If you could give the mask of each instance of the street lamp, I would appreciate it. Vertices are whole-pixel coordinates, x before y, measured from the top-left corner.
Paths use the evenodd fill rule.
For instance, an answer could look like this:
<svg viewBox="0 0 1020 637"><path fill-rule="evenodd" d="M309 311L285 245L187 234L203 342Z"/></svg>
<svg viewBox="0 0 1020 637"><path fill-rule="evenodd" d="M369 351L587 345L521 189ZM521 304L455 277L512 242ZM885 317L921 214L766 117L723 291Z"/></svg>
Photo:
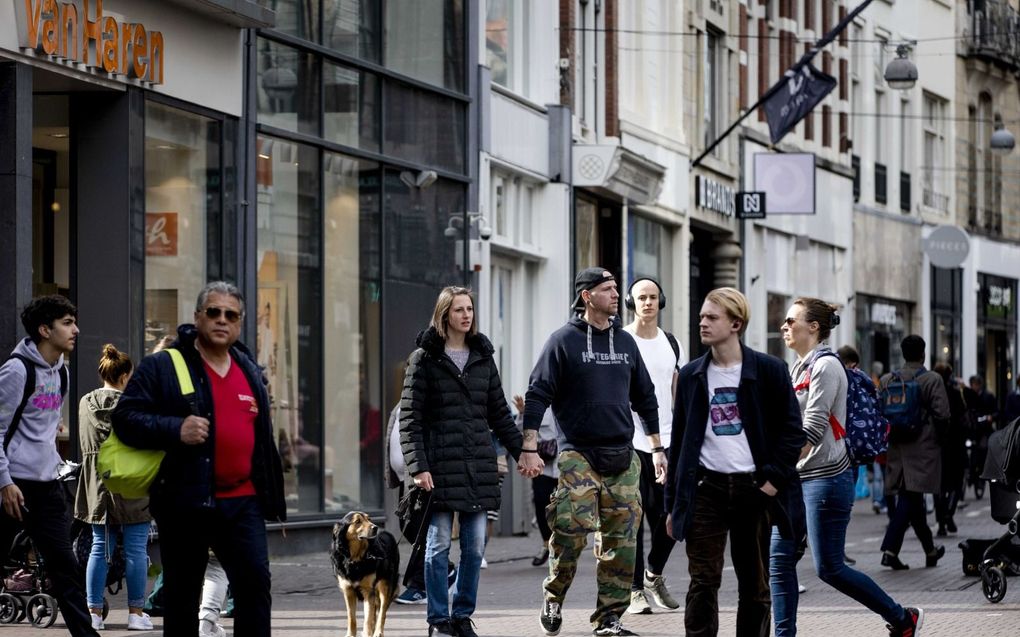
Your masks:
<svg viewBox="0 0 1020 637"><path fill-rule="evenodd" d="M909 59L908 55L909 49L907 44L899 44L896 49L897 57L889 62L884 72L884 78L889 87L894 89L907 90L913 88L918 78L918 70L914 63Z"/></svg>
<svg viewBox="0 0 1020 637"><path fill-rule="evenodd" d="M1008 155L1014 149L1015 143L1014 135L1010 131L1005 128L1000 114L994 115L994 131L990 139L990 145L992 152L998 155Z"/></svg>

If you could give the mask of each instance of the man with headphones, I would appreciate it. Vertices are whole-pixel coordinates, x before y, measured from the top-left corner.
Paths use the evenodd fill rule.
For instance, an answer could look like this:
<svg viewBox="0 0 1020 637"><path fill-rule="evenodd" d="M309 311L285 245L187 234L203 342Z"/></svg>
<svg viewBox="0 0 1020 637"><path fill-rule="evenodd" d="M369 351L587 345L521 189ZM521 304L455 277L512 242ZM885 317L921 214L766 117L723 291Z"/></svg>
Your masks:
<svg viewBox="0 0 1020 637"><path fill-rule="evenodd" d="M674 336L658 327L659 312L666 307L666 297L660 284L649 276L632 281L624 300L624 305L634 313L634 321L622 329L633 336L654 386L659 411L660 443L668 452L673 414L673 398L678 371L687 361L686 354ZM663 485L657 482L650 448L646 436L637 434L639 430L636 426L633 445L641 463L640 488L643 506L643 519L647 521L651 539L645 568L643 530L640 525L637 534L636 558L631 591L631 602L627 612L631 614L647 614L652 612L646 592L650 593L658 606L674 610L680 606L667 589L662 572L676 542L667 534ZM638 415L634 413L635 425L639 423Z"/></svg>

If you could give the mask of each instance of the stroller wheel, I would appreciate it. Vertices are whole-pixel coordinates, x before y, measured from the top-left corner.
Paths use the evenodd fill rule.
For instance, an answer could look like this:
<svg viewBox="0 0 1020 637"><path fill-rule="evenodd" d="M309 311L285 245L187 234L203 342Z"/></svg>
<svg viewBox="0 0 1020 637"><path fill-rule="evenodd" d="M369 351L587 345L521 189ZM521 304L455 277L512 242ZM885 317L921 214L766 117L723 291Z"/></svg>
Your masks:
<svg viewBox="0 0 1020 637"><path fill-rule="evenodd" d="M0 596L0 624L9 624L16 623L23 614L23 609L21 601L15 596L8 593L2 593Z"/></svg>
<svg viewBox="0 0 1020 637"><path fill-rule="evenodd" d="M1002 569L997 566L991 566L981 571L982 591L987 600L992 603L998 603L1005 597L1007 586L1006 578Z"/></svg>
<svg viewBox="0 0 1020 637"><path fill-rule="evenodd" d="M47 628L55 622L58 610L55 598L48 594L44 593L39 593L30 598L27 605L27 615L30 622L35 628Z"/></svg>

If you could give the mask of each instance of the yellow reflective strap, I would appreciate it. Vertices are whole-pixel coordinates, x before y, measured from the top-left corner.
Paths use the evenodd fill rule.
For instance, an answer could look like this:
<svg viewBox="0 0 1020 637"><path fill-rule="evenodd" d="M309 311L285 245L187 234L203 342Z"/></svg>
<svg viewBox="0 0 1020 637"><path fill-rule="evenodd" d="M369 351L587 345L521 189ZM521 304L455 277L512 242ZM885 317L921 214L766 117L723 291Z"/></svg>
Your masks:
<svg viewBox="0 0 1020 637"><path fill-rule="evenodd" d="M182 354L176 349L172 348L164 349L171 357L175 370L182 395L186 396L194 393L194 387L185 361Z"/></svg>

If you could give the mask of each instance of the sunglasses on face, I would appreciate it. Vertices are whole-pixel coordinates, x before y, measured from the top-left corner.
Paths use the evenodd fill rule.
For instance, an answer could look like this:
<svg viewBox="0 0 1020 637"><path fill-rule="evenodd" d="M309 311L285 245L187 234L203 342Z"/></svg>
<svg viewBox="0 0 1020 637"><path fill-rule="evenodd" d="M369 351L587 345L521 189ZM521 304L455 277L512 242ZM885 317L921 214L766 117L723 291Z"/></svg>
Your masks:
<svg viewBox="0 0 1020 637"><path fill-rule="evenodd" d="M218 320L223 315L229 323L237 323L240 319L242 315L240 312L230 309L223 309L213 306L204 308L203 312L207 318L214 320Z"/></svg>

